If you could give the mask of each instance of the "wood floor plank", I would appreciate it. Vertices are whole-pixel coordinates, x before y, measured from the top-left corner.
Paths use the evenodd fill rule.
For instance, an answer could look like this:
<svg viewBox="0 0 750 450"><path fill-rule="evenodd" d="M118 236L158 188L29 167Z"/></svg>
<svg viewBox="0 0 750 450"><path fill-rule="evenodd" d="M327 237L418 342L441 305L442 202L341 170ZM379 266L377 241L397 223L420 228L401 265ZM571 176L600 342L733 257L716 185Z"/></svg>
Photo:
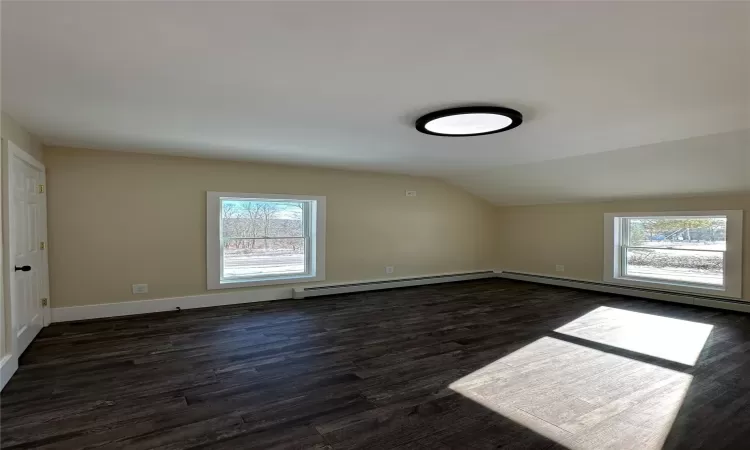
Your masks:
<svg viewBox="0 0 750 450"><path fill-rule="evenodd" d="M340 295L300 301L290 300L57 324L45 328L21 358L19 370L0 395L0 445L4 448L81 449L89 448L160 449L312 448L317 449L628 449L747 449L750 433L750 315L499 279ZM670 336L654 349L640 338L638 319L655 340L662 326L687 333L686 340ZM707 338L692 333L712 327Z"/></svg>

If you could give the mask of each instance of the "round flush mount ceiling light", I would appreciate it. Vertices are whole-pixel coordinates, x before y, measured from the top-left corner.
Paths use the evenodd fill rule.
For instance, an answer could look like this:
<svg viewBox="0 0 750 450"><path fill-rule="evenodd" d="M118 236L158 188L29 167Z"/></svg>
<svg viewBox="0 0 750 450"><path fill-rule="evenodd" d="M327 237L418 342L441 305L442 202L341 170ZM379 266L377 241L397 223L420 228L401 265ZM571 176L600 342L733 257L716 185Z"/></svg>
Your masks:
<svg viewBox="0 0 750 450"><path fill-rule="evenodd" d="M491 134L509 130L518 126L522 123L522 114L516 110L495 106L467 106L440 110L424 115L417 120L415 125L417 130L423 133L440 136L473 136Z"/></svg>

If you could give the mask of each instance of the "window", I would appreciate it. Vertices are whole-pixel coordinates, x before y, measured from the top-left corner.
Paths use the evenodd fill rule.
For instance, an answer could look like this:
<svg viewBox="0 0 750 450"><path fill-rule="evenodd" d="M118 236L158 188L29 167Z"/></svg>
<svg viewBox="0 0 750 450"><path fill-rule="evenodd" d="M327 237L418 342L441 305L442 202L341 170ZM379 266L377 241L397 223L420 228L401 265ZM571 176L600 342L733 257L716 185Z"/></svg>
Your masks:
<svg viewBox="0 0 750 450"><path fill-rule="evenodd" d="M605 214L605 245L606 253L604 280L615 283L712 295L741 297L742 273L742 211L715 211L711 212L684 212L625 214Z"/></svg>
<svg viewBox="0 0 750 450"><path fill-rule="evenodd" d="M325 197L207 192L207 261L208 289L215 289L324 280Z"/></svg>

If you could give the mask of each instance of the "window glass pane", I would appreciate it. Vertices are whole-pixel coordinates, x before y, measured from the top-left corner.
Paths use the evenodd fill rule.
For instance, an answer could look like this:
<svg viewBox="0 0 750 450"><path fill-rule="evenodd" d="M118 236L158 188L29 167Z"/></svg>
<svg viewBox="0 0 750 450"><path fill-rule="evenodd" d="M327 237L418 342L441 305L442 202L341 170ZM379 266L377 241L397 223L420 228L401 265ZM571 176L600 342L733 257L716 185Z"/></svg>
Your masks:
<svg viewBox="0 0 750 450"><path fill-rule="evenodd" d="M626 219L628 227L628 246L637 246L644 247L726 251L726 217L649 217Z"/></svg>
<svg viewBox="0 0 750 450"><path fill-rule="evenodd" d="M258 238L269 237L304 237L304 202L282 202L250 200L222 199L222 238L254 237Z"/></svg>
<svg viewBox="0 0 750 450"><path fill-rule="evenodd" d="M305 238L237 239L223 239L223 269L222 278L226 279L254 277L263 275L286 274L302 274L306 273L305 260Z"/></svg>
<svg viewBox="0 0 750 450"><path fill-rule="evenodd" d="M693 283L722 286L723 282L724 253L719 251L678 250L668 249L638 249L628 248L625 269L625 276L663 280L686 283Z"/></svg>

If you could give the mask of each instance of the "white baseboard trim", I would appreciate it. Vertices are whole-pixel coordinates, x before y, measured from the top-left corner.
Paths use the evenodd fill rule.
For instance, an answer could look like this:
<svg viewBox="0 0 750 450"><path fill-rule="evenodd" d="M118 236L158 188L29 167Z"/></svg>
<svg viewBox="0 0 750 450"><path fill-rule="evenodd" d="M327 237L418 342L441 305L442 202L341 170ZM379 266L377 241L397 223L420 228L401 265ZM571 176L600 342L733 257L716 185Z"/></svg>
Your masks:
<svg viewBox="0 0 750 450"><path fill-rule="evenodd" d="M18 358L14 357L12 354L8 354L0 360L0 390L2 390L6 385L18 368Z"/></svg>
<svg viewBox="0 0 750 450"><path fill-rule="evenodd" d="M496 273L492 270L486 270L482 271L443 273L445 274L380 279L357 282L340 283L309 286L294 288L294 299L300 299L311 297L359 292L376 290L400 288L424 285L443 283L464 281L496 277Z"/></svg>
<svg viewBox="0 0 750 450"><path fill-rule="evenodd" d="M311 286L305 288L273 287L231 292L221 292L189 296L70 307L51 308L52 322L62 322L133 315L187 309L296 298L300 298L384 289L387 289L497 277L601 292L745 312L750 312L750 302L746 301L715 298L647 289L636 288L578 279L557 277L542 274L496 270L491 271L463 272L415 277L406 277ZM1 382L5 384L17 367L17 358L15 363L3 360ZM310 291L310 287L318 288Z"/></svg>
<svg viewBox="0 0 750 450"><path fill-rule="evenodd" d="M292 290L289 286L284 288L264 288L231 292L221 292L190 296L165 298L102 304L68 307L52 308L52 322L62 322L91 319L124 316L169 311L173 311L177 309L188 309L276 300L292 298Z"/></svg>
<svg viewBox="0 0 750 450"><path fill-rule="evenodd" d="M533 273L502 271L496 271L497 276L502 278L581 289L614 294L659 300L701 306L737 311L744 312L750 312L750 301L717 298L681 293L674 293L666 291L621 286L607 283L585 280L559 277Z"/></svg>
<svg viewBox="0 0 750 450"><path fill-rule="evenodd" d="M124 316L186 309L268 301L285 299L311 297L314 295L293 297L295 288L288 287L272 287L205 294L190 296L155 299L70 307L51 308L51 319L53 323L92 319ZM309 286L307 288L325 288L325 294L320 293L322 289L317 291L316 295L327 295L370 290L385 289L487 278L491 278L496 276L492 270L408 277Z"/></svg>

